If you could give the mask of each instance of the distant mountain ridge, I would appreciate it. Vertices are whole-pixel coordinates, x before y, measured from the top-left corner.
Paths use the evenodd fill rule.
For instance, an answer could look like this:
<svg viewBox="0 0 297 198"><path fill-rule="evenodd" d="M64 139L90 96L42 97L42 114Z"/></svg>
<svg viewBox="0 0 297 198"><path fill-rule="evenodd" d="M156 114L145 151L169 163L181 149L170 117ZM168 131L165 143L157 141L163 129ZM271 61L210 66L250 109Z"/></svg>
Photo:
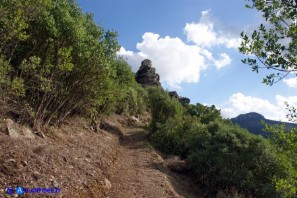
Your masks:
<svg viewBox="0 0 297 198"><path fill-rule="evenodd" d="M291 123L283 122L272 120L267 119L262 115L258 113L254 112L252 112L250 113L242 114L236 117L231 119L231 120L234 124L238 124L240 127L245 128L250 132L254 134L259 135L259 134L265 137L268 137L269 133L270 132L267 132L263 131L264 126L261 122L262 120L267 124L271 125L280 124L285 124L287 130L288 129L295 127L297 127L297 124Z"/></svg>

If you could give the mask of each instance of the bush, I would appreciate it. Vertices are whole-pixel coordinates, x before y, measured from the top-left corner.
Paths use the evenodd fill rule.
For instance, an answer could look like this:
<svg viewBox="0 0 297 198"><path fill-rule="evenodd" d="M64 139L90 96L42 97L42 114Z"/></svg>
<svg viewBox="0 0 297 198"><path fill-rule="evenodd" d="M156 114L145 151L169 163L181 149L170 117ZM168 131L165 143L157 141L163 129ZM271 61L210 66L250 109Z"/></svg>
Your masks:
<svg viewBox="0 0 297 198"><path fill-rule="evenodd" d="M244 193L248 194L251 193L258 197L276 197L280 196L275 187L273 177L283 177L284 175L288 175L288 168L285 162L282 161L277 154L275 149L268 141L261 137L252 135L247 131L236 126L226 125L219 124L218 130L208 130L209 135L206 133L204 127L204 138L201 138L201 134L193 135L193 134L188 138L192 149L187 158L190 165L197 178L202 180L212 192L221 188L226 189L236 186L238 188ZM213 126L209 128L217 128Z"/></svg>
<svg viewBox="0 0 297 198"><path fill-rule="evenodd" d="M183 115L183 111L184 111L183 107L177 100L170 98L169 94L162 89L163 88L155 87L149 87L147 88L148 94L148 102L152 117L151 127L151 131L153 132L158 128L158 124L160 124L165 123L167 119L176 117L180 117Z"/></svg>
<svg viewBox="0 0 297 198"><path fill-rule="evenodd" d="M183 151L184 151L185 145L183 141L184 132L183 129L183 121L179 118L174 118L170 117L172 118L168 118L164 124L160 124L150 137L150 139L154 146L164 153L169 154L178 155L182 155Z"/></svg>
<svg viewBox="0 0 297 198"><path fill-rule="evenodd" d="M275 181L277 189L285 195L288 195L288 197L297 197L297 152L296 154L297 146L297 128L292 128L288 130L285 129L285 125L276 125L270 126L266 124L265 126L266 126L265 130L270 132L270 136L269 140L277 149L278 154L283 157L282 161L287 163L288 165L289 176L284 178L275 178Z"/></svg>
<svg viewBox="0 0 297 198"><path fill-rule="evenodd" d="M134 85L129 88L129 91L127 95L128 101L127 99L128 107L128 112L134 114L142 114L148 109L147 100L148 95L146 90L140 85L136 82L135 81Z"/></svg>
<svg viewBox="0 0 297 198"><path fill-rule="evenodd" d="M93 116L97 117L103 114L108 114L116 112L120 114L125 111L129 111L129 106L127 103L127 99L129 95L134 89L136 83L133 72L132 73L131 68L125 60L121 58L115 58L111 63L110 67L108 70L108 74L104 82L100 82L106 87L102 90L102 95L98 97L94 97L94 102L92 106L85 110L92 110L94 115Z"/></svg>
<svg viewBox="0 0 297 198"><path fill-rule="evenodd" d="M196 116L202 123L207 124L212 121L218 120L222 120L222 119L221 115L220 110L216 109L217 108L213 105L209 107L198 103L195 105L189 104L191 105L186 106L187 113L192 116Z"/></svg>
<svg viewBox="0 0 297 198"><path fill-rule="evenodd" d="M1 101L3 101L8 98L7 97L11 82L9 77L9 73L12 69L8 61L6 61L4 57L0 56L0 90L1 88L0 97Z"/></svg>
<svg viewBox="0 0 297 198"><path fill-rule="evenodd" d="M0 73L1 77L0 88L8 87L9 99L14 101L20 107L26 107L24 111L20 109L22 119L29 120L36 128L41 125L48 124L58 124L74 113L78 113L95 118L98 114L113 111L114 103L124 97L121 91L125 92L134 80L133 74L125 62L116 58L116 53L119 49L115 32L109 31L100 26L96 25L91 14L84 14L74 0L47 0L39 2L31 0L2 0L0 4L0 12L3 13L0 22L0 57ZM8 73L8 84L2 83L2 76L7 74L6 65L11 65L11 69Z"/></svg>
<svg viewBox="0 0 297 198"><path fill-rule="evenodd" d="M135 115L139 114L143 114L146 111L147 107L147 91L140 85L136 82L134 80L134 82L131 86L127 87L127 89L123 97L117 101L116 108L117 108L116 112L119 114L123 113L124 112Z"/></svg>
<svg viewBox="0 0 297 198"><path fill-rule="evenodd" d="M155 131L150 136L153 145L164 153L169 154L178 155L187 160L190 169L195 180L203 183L212 197L217 193L230 189L237 189L237 193L243 196L270 197L286 197L287 194L276 187L282 183L288 182L291 174L292 166L288 157L278 153L274 145L270 144L269 141L261 137L251 134L246 130L227 122L217 121L213 121L206 124L200 122L200 119L195 116L183 115L185 116L172 116L163 122L158 124ZM278 178L278 183L275 179Z"/></svg>

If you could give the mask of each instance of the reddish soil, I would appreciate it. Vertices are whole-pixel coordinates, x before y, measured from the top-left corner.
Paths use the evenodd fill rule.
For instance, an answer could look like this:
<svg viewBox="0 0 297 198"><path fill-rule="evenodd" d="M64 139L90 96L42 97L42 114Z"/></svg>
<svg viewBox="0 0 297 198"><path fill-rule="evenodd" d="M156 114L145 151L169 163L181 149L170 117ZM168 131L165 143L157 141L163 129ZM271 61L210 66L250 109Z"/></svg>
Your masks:
<svg viewBox="0 0 297 198"><path fill-rule="evenodd" d="M104 121L103 129L96 133L90 129L88 123L82 119L78 118L74 118L58 128L54 127L49 127L44 130L45 138L34 135L35 139L20 138L13 138L7 135L6 128L4 122L0 121L0 197L60 197L73 198L77 197L96 198L102 197L117 198L140 198L144 197L151 198L184 197L188 198L195 197L201 197L201 192L196 190L191 181L186 177L176 173L171 172L166 166L166 162L150 145L147 141L147 132L142 121L140 121L131 125L131 119L118 116L112 116ZM6 188L10 186L14 188L18 186L29 188L46 188L57 187L61 189L61 193L51 194L25 194L18 196L17 194L9 195L5 193Z"/></svg>

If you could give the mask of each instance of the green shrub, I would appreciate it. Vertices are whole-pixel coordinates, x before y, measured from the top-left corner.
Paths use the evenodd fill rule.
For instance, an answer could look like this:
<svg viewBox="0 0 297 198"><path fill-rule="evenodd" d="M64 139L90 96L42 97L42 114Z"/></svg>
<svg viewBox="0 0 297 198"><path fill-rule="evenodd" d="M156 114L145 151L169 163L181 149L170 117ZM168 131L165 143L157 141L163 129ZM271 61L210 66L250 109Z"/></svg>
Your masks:
<svg viewBox="0 0 297 198"><path fill-rule="evenodd" d="M199 118L195 116L186 115L182 116L171 116L162 123L158 123L156 129L151 134L150 139L153 145L161 151L167 154L178 155L187 160L190 169L195 180L203 183L208 191L210 196L215 196L216 193L230 190L231 189L237 189L237 193L243 196L270 197L288 197L293 193L288 191L288 185L292 185L293 180L292 173L293 167L290 159L285 155L278 152L275 146L262 137L251 134L246 130L224 121L212 121L207 124L201 123Z"/></svg>
<svg viewBox="0 0 297 198"><path fill-rule="evenodd" d="M115 58L111 63L105 81L101 83L105 86L104 92L102 89L103 94L99 97L93 98L98 101L98 106L93 104L92 108L96 112L98 117L101 114L108 114L116 112L121 113L124 111L128 111L128 107L125 100L130 93L130 91L135 84L136 84L133 73L130 66L124 59L120 58ZM103 104L99 99L104 97Z"/></svg>
<svg viewBox="0 0 297 198"><path fill-rule="evenodd" d="M147 109L148 108L147 101L147 92L142 86L135 82L134 85L129 88L129 91L127 95L128 101L127 99L128 107L128 112L134 114L140 114L144 113Z"/></svg>
<svg viewBox="0 0 297 198"><path fill-rule="evenodd" d="M3 56L0 56L0 88L1 92L0 93L0 97L1 101L4 101L8 94L9 89L11 82L9 77L9 73L12 69L8 61L7 62Z"/></svg>
<svg viewBox="0 0 297 198"><path fill-rule="evenodd" d="M193 132L189 139L189 145L192 149L187 159L191 168L196 175L197 179L201 179L208 188L215 193L219 189L227 189L234 186L238 188L243 192L247 194L251 193L257 197L280 197L280 193L276 189L274 181L274 177L284 177L288 176L288 167L286 163L281 160L277 153L275 148L266 140L259 136L252 135L247 131L236 126L219 124L219 127L209 127L213 129L217 128L217 130L208 130L208 134L205 130L205 127L202 127L203 134L201 138L201 132L196 134Z"/></svg>
<svg viewBox="0 0 297 198"><path fill-rule="evenodd" d="M116 107L117 108L116 112L120 114L124 112L131 114L137 115L138 114L142 114L146 111L147 107L147 91L140 85L136 82L134 80L134 83L128 87L127 86L127 90L125 92L124 97L120 98L117 102ZM119 90L122 91L124 90Z"/></svg>
<svg viewBox="0 0 297 198"><path fill-rule="evenodd" d="M222 119L221 115L220 110L216 109L217 108L213 105L209 107L198 103L195 105L189 104L191 105L186 106L187 114L198 117L202 123L207 124L212 121L218 120L222 120Z"/></svg>
<svg viewBox="0 0 297 198"><path fill-rule="evenodd" d="M275 178L275 181L277 189L288 197L297 197L297 152L296 154L297 148L297 128L291 128L290 130L286 130L284 125L278 125L270 126L266 124L265 126L266 126L265 130L270 132L270 136L269 140L277 149L279 156L283 157L282 161L287 163L288 170L289 174L289 176L284 178Z"/></svg>
<svg viewBox="0 0 297 198"><path fill-rule="evenodd" d="M119 49L116 32L109 31L95 24L92 15L83 13L74 0L61 0L57 1L51 0L38 1L28 0L2 0L0 4L0 12L2 16L0 20L0 54L1 58L0 77L5 73L3 59L12 66L9 75L10 85L9 90L12 95L15 103L25 107L29 112L21 110L23 119L29 115L33 127L51 123L56 124L60 123L73 113L78 113L94 117L100 113L113 111L114 102L123 97L117 95L127 88L134 78L132 73L123 61L117 60L116 53ZM0 82L1 89L4 84Z"/></svg>
<svg viewBox="0 0 297 198"><path fill-rule="evenodd" d="M166 120L164 124L160 124L154 132L150 137L150 139L154 146L164 153L169 154L178 155L182 155L184 148L185 150L185 145L183 141L184 134L183 127L183 121L179 118L173 118L171 117Z"/></svg>
<svg viewBox="0 0 297 198"><path fill-rule="evenodd" d="M151 131L153 132L158 128L158 124L160 124L165 123L167 119L176 117L180 117L183 115L183 111L184 111L183 107L177 100L173 99L170 98L169 94L162 89L163 88L155 87L149 87L147 88L148 94L148 102L152 117L151 127Z"/></svg>

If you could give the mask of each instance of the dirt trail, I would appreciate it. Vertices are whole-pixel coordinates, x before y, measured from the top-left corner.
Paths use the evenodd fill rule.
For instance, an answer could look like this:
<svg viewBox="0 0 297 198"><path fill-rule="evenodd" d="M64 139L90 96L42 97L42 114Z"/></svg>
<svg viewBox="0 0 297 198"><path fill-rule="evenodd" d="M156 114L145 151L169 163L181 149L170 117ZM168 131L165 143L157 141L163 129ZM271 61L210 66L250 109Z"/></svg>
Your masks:
<svg viewBox="0 0 297 198"><path fill-rule="evenodd" d="M137 127L122 128L123 135L120 139L121 148L119 150L118 157L111 170L110 175L110 180L112 187L106 195L110 198L140 198L144 197L149 198L167 198L184 197L188 198L201 197L199 192L195 192L191 183L186 178L182 178L182 176L171 172L166 168L164 161L161 156L157 154L147 141L147 133L143 128Z"/></svg>
<svg viewBox="0 0 297 198"><path fill-rule="evenodd" d="M187 198L202 197L200 191L194 191L195 187L191 183L186 177L171 171L166 166L167 162L151 147L147 140L148 131L141 125L145 125L144 120L137 123L128 124L130 118L116 115L105 120L106 124L100 131L96 132L90 129L88 122L80 118L74 118L66 123L59 127L49 127L44 130L45 138L34 135L34 139L21 138L14 138L8 135L5 123L0 118L0 197L30 197L89 198L168 198L183 197ZM57 194L26 194L19 196L16 194L10 195L6 193L6 188L11 187L15 188L18 186L29 188L46 188L59 187L62 191Z"/></svg>

